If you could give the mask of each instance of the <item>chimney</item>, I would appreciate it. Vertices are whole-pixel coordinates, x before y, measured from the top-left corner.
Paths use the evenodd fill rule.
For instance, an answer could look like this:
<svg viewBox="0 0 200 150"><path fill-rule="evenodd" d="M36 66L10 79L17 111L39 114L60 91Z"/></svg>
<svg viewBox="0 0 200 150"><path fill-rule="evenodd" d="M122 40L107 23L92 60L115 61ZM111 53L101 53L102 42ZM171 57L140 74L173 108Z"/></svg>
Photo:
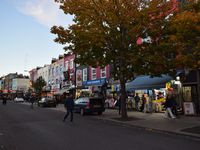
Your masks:
<svg viewBox="0 0 200 150"><path fill-rule="evenodd" d="M52 58L51 63L52 64L56 62L57 61L56 58Z"/></svg>
<svg viewBox="0 0 200 150"><path fill-rule="evenodd" d="M64 55L59 55L59 60L64 58Z"/></svg>

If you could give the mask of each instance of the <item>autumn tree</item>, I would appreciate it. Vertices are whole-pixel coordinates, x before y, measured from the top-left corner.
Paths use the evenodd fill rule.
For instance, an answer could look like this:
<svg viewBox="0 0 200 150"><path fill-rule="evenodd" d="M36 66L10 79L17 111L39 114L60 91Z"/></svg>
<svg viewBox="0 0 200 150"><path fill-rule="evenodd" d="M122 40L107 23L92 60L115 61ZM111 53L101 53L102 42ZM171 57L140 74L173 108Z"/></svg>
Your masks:
<svg viewBox="0 0 200 150"><path fill-rule="evenodd" d="M175 64L176 62L176 67L182 69L199 69L200 67L200 1L198 0L188 0L181 3L180 2L179 10L175 13L170 21L168 28L169 30L169 37L168 42L171 43L171 48L173 48L176 53L176 59Z"/></svg>
<svg viewBox="0 0 200 150"><path fill-rule="evenodd" d="M76 56L76 62L83 65L89 65L95 67L99 65L103 67L108 64L113 64L113 69L112 76L116 79L120 79L121 95L122 118L127 118L126 105L126 90L125 83L130 79L134 78L134 74L138 74L159 75L163 73L168 73L173 63L168 58L169 53L171 53L170 49L164 46L159 41L164 38L163 33L168 22L166 18L169 14L173 4L172 2L166 2L162 0L155 0L151 1L143 0L54 0L60 4L60 8L64 11L65 14L70 14L74 16L74 24L73 24L66 28L59 26L52 27L51 32L58 35L54 41L65 45L64 49L72 51ZM136 44L139 37L143 39L150 39L140 45Z"/></svg>
<svg viewBox="0 0 200 150"><path fill-rule="evenodd" d="M41 77L40 77L34 82L33 83L33 87L35 91L35 92L40 98L42 91L43 88L46 84L45 80Z"/></svg>

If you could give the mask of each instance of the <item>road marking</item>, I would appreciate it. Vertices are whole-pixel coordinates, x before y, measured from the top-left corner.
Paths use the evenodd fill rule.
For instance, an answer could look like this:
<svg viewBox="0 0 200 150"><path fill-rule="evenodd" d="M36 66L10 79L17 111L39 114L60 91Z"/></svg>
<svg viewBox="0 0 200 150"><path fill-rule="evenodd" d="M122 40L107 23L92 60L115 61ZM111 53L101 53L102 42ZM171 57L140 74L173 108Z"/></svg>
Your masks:
<svg viewBox="0 0 200 150"><path fill-rule="evenodd" d="M5 134L1 133L0 132L0 136L3 136Z"/></svg>

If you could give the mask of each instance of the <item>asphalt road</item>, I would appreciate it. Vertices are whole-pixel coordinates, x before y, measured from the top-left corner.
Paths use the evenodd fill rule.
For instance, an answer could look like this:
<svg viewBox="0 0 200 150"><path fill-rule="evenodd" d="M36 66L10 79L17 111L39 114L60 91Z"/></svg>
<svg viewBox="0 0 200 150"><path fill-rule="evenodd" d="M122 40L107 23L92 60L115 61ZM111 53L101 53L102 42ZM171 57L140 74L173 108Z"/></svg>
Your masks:
<svg viewBox="0 0 200 150"><path fill-rule="evenodd" d="M116 125L115 123L107 122L100 120L96 119L95 115L91 116L85 116L83 117L78 114L75 114L73 123L69 122L69 117L65 123L61 122L64 115L64 112L59 111L46 108L42 108L36 107L31 110L29 105L10 102L4 107L0 102L0 150L180 150L178 149L185 150L191 149L194 150L200 149L200 141L186 137L156 133L135 128Z"/></svg>

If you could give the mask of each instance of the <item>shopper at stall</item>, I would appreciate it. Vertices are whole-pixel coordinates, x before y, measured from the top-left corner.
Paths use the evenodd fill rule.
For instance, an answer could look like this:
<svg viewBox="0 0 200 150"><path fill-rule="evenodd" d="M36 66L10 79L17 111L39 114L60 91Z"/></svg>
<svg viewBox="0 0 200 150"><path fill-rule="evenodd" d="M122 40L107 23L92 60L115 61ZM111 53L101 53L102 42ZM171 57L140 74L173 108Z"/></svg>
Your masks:
<svg viewBox="0 0 200 150"><path fill-rule="evenodd" d="M145 99L144 104L144 111L143 109L144 113L148 113L149 111L149 98L148 94L145 93L144 95Z"/></svg>
<svg viewBox="0 0 200 150"><path fill-rule="evenodd" d="M142 104L140 108L140 111L143 112L144 110L145 105L146 101L146 98L144 94L142 96Z"/></svg>
<svg viewBox="0 0 200 150"><path fill-rule="evenodd" d="M135 102L135 107L136 111L139 111L139 107L140 97L139 98L138 94L137 92L134 98Z"/></svg>

